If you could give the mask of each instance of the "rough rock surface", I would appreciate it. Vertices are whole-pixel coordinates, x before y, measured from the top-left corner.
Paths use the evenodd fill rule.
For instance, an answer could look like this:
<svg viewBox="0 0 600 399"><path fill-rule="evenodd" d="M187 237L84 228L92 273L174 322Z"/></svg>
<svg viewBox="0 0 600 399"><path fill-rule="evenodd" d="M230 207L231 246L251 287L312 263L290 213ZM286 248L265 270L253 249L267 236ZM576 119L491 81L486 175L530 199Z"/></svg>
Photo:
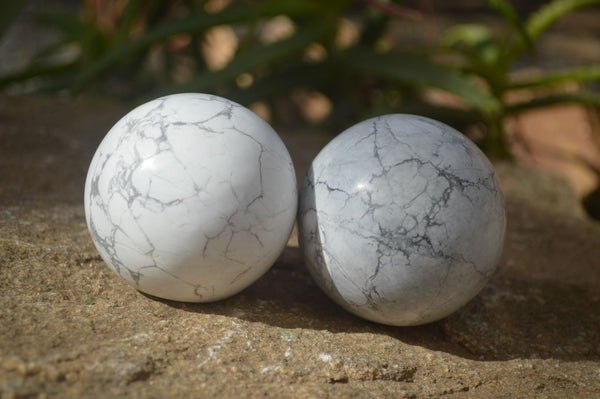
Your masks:
<svg viewBox="0 0 600 399"><path fill-rule="evenodd" d="M444 320L420 327L392 328L364 321L345 312L320 292L304 269L294 236L273 269L244 292L225 301L209 304L187 304L158 300L139 293L112 273L97 254L85 226L82 205L83 180L93 151L108 128L127 111L121 107L91 102L73 103L58 99L0 97L0 392L2 398L44 397L79 398L114 397L140 398L211 397L590 397L600 396L600 226L585 219L565 184L539 173L508 165L497 166L506 194L508 217L507 242L501 267L483 292L461 310ZM301 175L327 137L299 133L284 135Z"/></svg>

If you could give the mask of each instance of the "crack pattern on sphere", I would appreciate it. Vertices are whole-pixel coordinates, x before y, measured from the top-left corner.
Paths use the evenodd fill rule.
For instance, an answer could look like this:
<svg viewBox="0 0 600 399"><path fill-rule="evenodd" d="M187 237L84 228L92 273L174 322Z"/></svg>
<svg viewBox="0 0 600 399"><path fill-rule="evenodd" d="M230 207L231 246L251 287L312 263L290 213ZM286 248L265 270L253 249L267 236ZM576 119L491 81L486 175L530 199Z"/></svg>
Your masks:
<svg viewBox="0 0 600 399"><path fill-rule="evenodd" d="M100 253L113 270L144 292L170 299L190 301L207 301L220 299L243 289L266 271L284 247L292 227L296 209L295 173L288 153L278 136L266 123L246 108L217 96L194 94L184 94L160 98L139 107L127 115L113 127L96 152L88 173L85 198L86 216L90 233Z"/></svg>
<svg viewBox="0 0 600 399"><path fill-rule="evenodd" d="M501 255L505 226L503 199L492 167L478 149L461 134L447 126L429 119L410 115L389 115L368 120L352 127L333 140L314 160L301 188L299 211L300 239L308 268L324 291L346 309L370 320L396 325L419 324L445 317L477 294L493 273Z"/></svg>

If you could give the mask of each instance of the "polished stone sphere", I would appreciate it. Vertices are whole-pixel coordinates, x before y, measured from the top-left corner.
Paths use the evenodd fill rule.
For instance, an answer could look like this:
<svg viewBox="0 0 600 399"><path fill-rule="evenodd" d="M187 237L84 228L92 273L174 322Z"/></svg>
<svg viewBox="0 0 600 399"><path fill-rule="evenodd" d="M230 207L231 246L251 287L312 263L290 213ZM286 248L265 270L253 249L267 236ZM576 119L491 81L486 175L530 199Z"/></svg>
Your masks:
<svg viewBox="0 0 600 399"><path fill-rule="evenodd" d="M280 138L268 124L247 108L223 98L211 95L189 93L167 96L143 104L126 115L110 130L97 149L88 171L84 200L87 225L97 249L105 261L117 274L143 292L166 299L194 302L207 302L226 298L243 290L267 271L285 247L293 226L297 209L297 194L295 172L288 152Z"/></svg>
<svg viewBox="0 0 600 399"><path fill-rule="evenodd" d="M494 272L502 253L505 230L505 216L502 193L491 164L473 143L453 128L431 119L412 115L394 114L373 118L354 125L332 140L313 161L301 188L298 217L300 243L307 267L321 289L346 310L366 319L387 325L406 326L428 323L447 316L465 304L480 291Z"/></svg>

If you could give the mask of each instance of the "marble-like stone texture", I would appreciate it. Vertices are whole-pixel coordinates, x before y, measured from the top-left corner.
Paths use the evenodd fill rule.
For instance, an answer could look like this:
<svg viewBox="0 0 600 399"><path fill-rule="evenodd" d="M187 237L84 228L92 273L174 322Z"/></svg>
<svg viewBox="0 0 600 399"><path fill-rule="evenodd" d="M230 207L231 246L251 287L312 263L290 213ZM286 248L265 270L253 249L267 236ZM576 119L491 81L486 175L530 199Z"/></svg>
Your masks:
<svg viewBox="0 0 600 399"><path fill-rule="evenodd" d="M169 96L153 100L131 111L110 130L96 151L88 172L85 188L85 210L88 227L96 247L105 261L114 271L141 291L156 296L177 301L206 302L222 299L238 293L264 274L275 261L285 246L292 229L297 209L297 194L295 173L289 154L282 141L271 127L254 113L238 104L217 96L187 93Z"/></svg>
<svg viewBox="0 0 600 399"><path fill-rule="evenodd" d="M385 324L403 326L423 324L445 317L466 303L480 291L494 272L502 253L505 229L505 214L502 194L492 166L481 151L469 140L451 127L427 118L411 115L395 114L369 119L349 128L329 143L313 161L301 188L299 208L299 239L307 267L318 284L332 299L347 310L366 319Z"/></svg>

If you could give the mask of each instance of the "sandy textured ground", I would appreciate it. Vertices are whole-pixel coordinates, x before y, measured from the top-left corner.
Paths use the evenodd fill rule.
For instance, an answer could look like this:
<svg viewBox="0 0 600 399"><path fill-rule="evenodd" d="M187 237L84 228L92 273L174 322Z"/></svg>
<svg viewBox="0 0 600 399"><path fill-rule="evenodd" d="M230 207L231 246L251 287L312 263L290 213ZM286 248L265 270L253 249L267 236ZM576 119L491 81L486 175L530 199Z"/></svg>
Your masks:
<svg viewBox="0 0 600 399"><path fill-rule="evenodd" d="M369 323L344 312L320 292L305 271L294 238L272 270L250 288L230 299L212 304L184 304L158 300L139 293L112 274L95 251L85 225L82 206L83 181L91 155L105 132L125 111L120 107L88 102L77 104L55 99L0 97L0 390L2 398L195 397L507 397L600 397L600 226L585 219L573 195L561 181L547 175L508 165L497 165L507 198L508 230L504 259L495 277L477 298L446 320L415 328L393 328ZM284 135L300 172L328 138L312 134L288 134Z"/></svg>

